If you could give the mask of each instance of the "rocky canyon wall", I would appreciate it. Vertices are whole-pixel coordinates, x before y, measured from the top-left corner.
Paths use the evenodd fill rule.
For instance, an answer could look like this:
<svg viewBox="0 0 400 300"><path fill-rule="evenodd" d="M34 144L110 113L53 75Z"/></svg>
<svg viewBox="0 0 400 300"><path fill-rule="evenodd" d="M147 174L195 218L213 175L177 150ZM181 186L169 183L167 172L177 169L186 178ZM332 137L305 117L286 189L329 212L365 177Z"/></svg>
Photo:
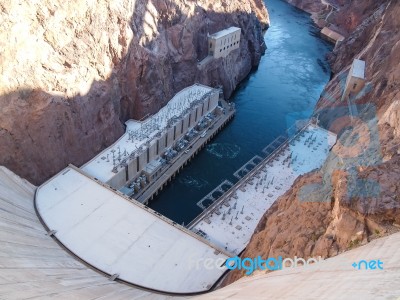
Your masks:
<svg viewBox="0 0 400 300"><path fill-rule="evenodd" d="M400 230L400 66L400 1L343 1L341 8L330 16L330 21L347 35L344 42L333 51L329 58L331 62L333 74L332 79L327 85L315 110L315 115L319 116L320 124L337 133L339 138L321 170L299 177L289 191L279 198L263 217L242 257L291 257L296 256L306 258L321 256L326 258L366 243L375 238ZM343 91L344 82L354 57L366 61L366 88L353 100L359 112L351 124L347 102L343 103L340 99ZM225 279L225 285L245 276L244 272L235 270Z"/></svg>
<svg viewBox="0 0 400 300"><path fill-rule="evenodd" d="M123 122L130 118L141 119L157 111L179 90L196 82L214 86L222 86L226 97L230 96L236 86L259 61L265 49L262 32L269 24L268 15L262 0L209 0L197 1L175 0L50 1L46 0L30 1L5 0L0 2L0 52L0 164L38 185L70 163L80 165L116 140L124 131ZM234 51L227 58L213 61L200 70L196 63L207 55L207 35L231 26L239 26L242 30L240 50Z"/></svg>

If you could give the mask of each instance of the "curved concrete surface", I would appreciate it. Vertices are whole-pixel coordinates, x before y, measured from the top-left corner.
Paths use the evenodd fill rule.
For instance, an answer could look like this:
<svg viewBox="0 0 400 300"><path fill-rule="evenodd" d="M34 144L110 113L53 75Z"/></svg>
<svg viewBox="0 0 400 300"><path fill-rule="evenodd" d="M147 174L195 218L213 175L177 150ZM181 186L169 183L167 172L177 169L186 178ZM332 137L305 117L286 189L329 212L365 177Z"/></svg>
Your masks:
<svg viewBox="0 0 400 300"><path fill-rule="evenodd" d="M172 294L181 294L185 295L208 291L227 270L223 263L232 255L223 253L223 249L214 247L192 232L160 215L145 206L118 193L88 176L78 169L70 166L36 189L35 203L37 211L48 232L53 232L55 238L79 258L110 276L114 276L126 282L155 291L159 291ZM207 259L218 261L222 268L207 268L204 264L196 263Z"/></svg>
<svg viewBox="0 0 400 300"><path fill-rule="evenodd" d="M241 279L226 287L209 294L194 299L218 300L225 299L308 299L352 299L387 299L400 300L400 232L386 237L375 240L366 245L344 253L324 261L319 265L310 266L271 272L267 274L259 274ZM380 260L383 264L383 270L377 269L365 269L364 261L360 265L360 269L351 265L358 262L363 259L369 263L373 260Z"/></svg>
<svg viewBox="0 0 400 300"><path fill-rule="evenodd" d="M110 281L104 276L93 271L73 258L48 236L38 220L33 207L33 200L35 187L4 168L0 166L0 299L147 299L173 299L171 297L155 294L116 282ZM244 278L222 289L194 298L195 299L344 299L400 299L400 232L390 236L375 240L366 245L327 260L320 265L277 271L267 274L259 274ZM363 260L378 260L383 261L383 270L356 270L351 263Z"/></svg>
<svg viewBox="0 0 400 300"><path fill-rule="evenodd" d="M0 299L112 299L172 299L170 297L154 294L109 280L104 276L90 269L73 258L58 245L51 237L47 236L45 230L35 214L33 203L35 187L26 181L21 179L4 167L0 167Z"/></svg>

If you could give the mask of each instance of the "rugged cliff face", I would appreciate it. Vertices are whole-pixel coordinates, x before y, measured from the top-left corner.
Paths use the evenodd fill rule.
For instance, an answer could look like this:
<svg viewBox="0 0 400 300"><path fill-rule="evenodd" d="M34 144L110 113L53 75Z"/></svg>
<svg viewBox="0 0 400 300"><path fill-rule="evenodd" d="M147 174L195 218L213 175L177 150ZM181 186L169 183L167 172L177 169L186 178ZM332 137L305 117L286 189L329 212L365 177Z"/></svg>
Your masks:
<svg viewBox="0 0 400 300"><path fill-rule="evenodd" d="M0 165L4 165L37 185L70 163L80 165L117 139L123 132L123 122L130 118L140 119L157 111L179 90L196 82L223 87L225 96L229 97L236 86L259 61L265 49L261 31L269 25L268 16L262 0L228 1L139 0L87 1L8 1L0 2L1 18L1 35L0 128ZM242 27L241 47L226 58L213 61L199 69L197 63L207 55L207 33L211 34L230 26Z"/></svg>
<svg viewBox="0 0 400 300"><path fill-rule="evenodd" d="M359 0L358 1L340 0L287 0L285 1L311 14L311 17L316 24L321 27L328 26L333 27L342 34L346 35L352 32L362 21L368 17L369 13L379 6L380 2L368 0L363 1Z"/></svg>
<svg viewBox="0 0 400 300"><path fill-rule="evenodd" d="M321 170L302 176L296 180L292 188L275 203L263 217L242 257L276 257L280 255L284 257L329 257L370 241L370 240L400 230L400 104L399 100L400 88L400 1L349 1L331 16L330 20L344 33L348 33L346 40L334 50L330 58L332 64L333 76L322 95L315 112L319 117L320 123L339 135L339 139ZM365 60L367 65L366 70L367 85L354 101L359 114L351 121L347 104L340 101L345 79L354 58ZM243 272L235 271L230 273L223 284L227 284L243 276Z"/></svg>

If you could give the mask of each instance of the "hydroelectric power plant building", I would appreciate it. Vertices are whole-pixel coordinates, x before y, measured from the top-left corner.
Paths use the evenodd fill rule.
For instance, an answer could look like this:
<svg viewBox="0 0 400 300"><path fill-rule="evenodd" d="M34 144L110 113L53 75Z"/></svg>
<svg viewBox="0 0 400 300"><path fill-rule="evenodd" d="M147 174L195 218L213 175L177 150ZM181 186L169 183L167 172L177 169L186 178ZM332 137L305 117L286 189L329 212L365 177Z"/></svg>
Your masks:
<svg viewBox="0 0 400 300"><path fill-rule="evenodd" d="M303 124L294 124L291 136L279 138L265 149L266 159L256 156L235 173L240 180L219 198L212 198L211 204L204 204L211 199L201 199L198 204L205 210L186 227L167 218L145 205L153 195L157 193L235 114L234 106L220 98L220 90L196 84L180 91L157 113L142 122L131 120L127 122L126 133L113 144L80 168L71 165L37 188L34 203L36 212L48 235L52 237L78 259L111 279L162 292L177 294L189 294L209 291L228 269L225 262L243 251L263 214L278 198L286 192L299 175L321 167L336 140L336 136L314 124L309 120ZM209 261L215 264L210 269Z"/></svg>
<svg viewBox="0 0 400 300"><path fill-rule="evenodd" d="M111 146L99 154L81 168L86 173L119 190L129 183L123 190L126 194L133 195L160 175L162 166L175 156L197 135L209 125L215 118L219 97L219 90L202 85L196 84L182 90L173 97L166 106L162 108L159 112L143 121L130 120L126 122L126 133Z"/></svg>
<svg viewBox="0 0 400 300"><path fill-rule="evenodd" d="M77 258L112 279L163 292L183 294L208 291L224 273L227 269L223 263L233 254L211 243L197 234L159 214L143 204L148 197L156 192L193 156L234 116L234 106L219 98L220 91L200 84L195 84L180 91L159 112L142 122L131 120L126 123L126 133L113 144L80 168L71 165L37 188L35 196L35 209L49 236L54 238ZM219 261L220 268L210 268L198 262L208 260ZM144 201L137 200L141 196Z"/></svg>

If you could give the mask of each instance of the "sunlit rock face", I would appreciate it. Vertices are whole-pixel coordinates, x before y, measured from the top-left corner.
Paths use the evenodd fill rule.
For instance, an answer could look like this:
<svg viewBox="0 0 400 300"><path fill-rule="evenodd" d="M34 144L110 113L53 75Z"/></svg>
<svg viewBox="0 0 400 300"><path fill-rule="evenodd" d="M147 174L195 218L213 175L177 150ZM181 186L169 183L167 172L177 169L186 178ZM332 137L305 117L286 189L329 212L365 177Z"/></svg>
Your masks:
<svg viewBox="0 0 400 300"><path fill-rule="evenodd" d="M143 0L139 1L120 0L106 1L6 1L0 4L1 47L0 122L0 163L36 184L40 183L70 163L80 165L117 139L123 133L123 122L130 118L140 119L154 113L181 89L196 82L214 86L223 86L225 96L229 96L237 85L259 61L264 49L262 31L269 23L268 16L262 0L226 1ZM231 53L226 59L212 61L200 70L196 64L207 56L207 35L231 26L242 27L242 41L240 49Z"/></svg>
<svg viewBox="0 0 400 300"><path fill-rule="evenodd" d="M358 246L367 243L373 239L399 231L400 227L400 105L400 41L400 1L347 1L343 0L336 3L340 9L329 17L330 22L347 36L343 43L335 49L329 58L332 66L332 78L326 87L315 109L321 125L336 124L327 128L339 134L339 141L333 148L324 165L320 170L299 177L292 186L264 215L242 257L278 257L330 257ZM347 127L350 118L339 118L338 113L349 116L347 103L341 102L344 82L354 57L366 61L366 89L353 100L359 110L359 115L354 120L352 126ZM243 271L235 270L229 274L223 283L226 285L245 275ZM305 187L319 186L313 193L305 193ZM320 0L316 0L311 11L322 4ZM287 1L295 4L300 1Z"/></svg>

